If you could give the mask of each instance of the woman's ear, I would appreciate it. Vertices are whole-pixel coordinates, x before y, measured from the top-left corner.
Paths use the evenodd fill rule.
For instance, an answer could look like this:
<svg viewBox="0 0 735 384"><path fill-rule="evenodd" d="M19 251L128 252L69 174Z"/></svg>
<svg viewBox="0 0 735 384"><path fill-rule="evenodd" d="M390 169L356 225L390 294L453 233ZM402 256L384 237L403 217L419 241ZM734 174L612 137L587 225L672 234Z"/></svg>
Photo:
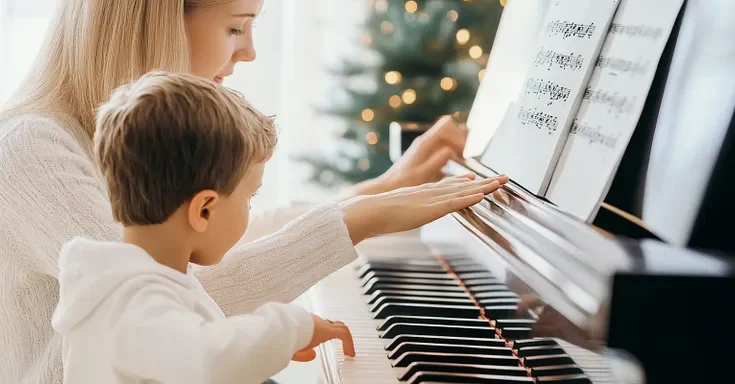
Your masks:
<svg viewBox="0 0 735 384"><path fill-rule="evenodd" d="M210 190L205 190L196 194L191 200L188 211L188 221L193 230L199 233L204 233L207 229L210 221L215 212L215 208L219 201L219 196L217 192Z"/></svg>

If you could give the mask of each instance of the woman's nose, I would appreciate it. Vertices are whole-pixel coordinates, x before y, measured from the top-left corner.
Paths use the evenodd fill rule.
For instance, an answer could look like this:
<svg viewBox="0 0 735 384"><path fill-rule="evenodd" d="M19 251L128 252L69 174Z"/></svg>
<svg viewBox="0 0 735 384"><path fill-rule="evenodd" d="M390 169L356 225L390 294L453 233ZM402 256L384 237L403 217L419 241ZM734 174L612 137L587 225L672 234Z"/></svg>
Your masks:
<svg viewBox="0 0 735 384"><path fill-rule="evenodd" d="M256 58L256 51L251 40L244 48L237 50L233 56L233 60L236 62L253 62Z"/></svg>

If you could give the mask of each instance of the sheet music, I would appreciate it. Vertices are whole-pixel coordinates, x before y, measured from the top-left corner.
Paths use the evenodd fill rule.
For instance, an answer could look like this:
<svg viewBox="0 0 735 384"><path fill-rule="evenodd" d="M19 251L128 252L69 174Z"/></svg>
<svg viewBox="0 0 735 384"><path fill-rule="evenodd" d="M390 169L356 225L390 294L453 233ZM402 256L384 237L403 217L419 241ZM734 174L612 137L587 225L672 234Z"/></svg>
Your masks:
<svg viewBox="0 0 735 384"><path fill-rule="evenodd" d="M550 3L557 0L514 0L506 3L483 77L467 121L469 133L464 153L465 159L482 155L499 126L504 113L511 102L516 101L523 84L527 68L533 60L539 31Z"/></svg>
<svg viewBox="0 0 735 384"><path fill-rule="evenodd" d="M482 163L498 172L504 173L533 193L540 195L544 194L565 141L573 118L579 106L607 30L620 0L557 0L552 2L538 37L538 48L527 73L518 102L518 110L514 119L510 119L508 124L500 126L481 159ZM500 130L509 130L500 135Z"/></svg>
<svg viewBox="0 0 735 384"><path fill-rule="evenodd" d="M546 197L566 211L583 220L589 220L596 215L600 202L605 196L640 117L660 59L684 0L622 0L610 28L578 112L572 123L571 130L551 181Z"/></svg>

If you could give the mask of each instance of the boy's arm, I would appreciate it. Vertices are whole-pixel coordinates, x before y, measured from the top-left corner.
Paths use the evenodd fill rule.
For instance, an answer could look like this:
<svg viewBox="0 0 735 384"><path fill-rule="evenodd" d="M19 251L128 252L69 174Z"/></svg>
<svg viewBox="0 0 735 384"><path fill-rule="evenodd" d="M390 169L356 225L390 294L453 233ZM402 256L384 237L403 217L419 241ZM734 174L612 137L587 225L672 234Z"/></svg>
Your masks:
<svg viewBox="0 0 735 384"><path fill-rule="evenodd" d="M357 258L356 252L342 214L337 203L325 203L294 219L276 232L249 243L240 243L233 248L218 265L204 268L194 267L195 274L205 289L227 315L247 313L263 303L271 301L290 302L302 294L314 284Z"/></svg>
<svg viewBox="0 0 735 384"><path fill-rule="evenodd" d="M180 303L175 293L164 285L151 284L136 293L127 305L127 309L116 324L109 339L114 366L123 374L157 382L195 383L213 382L261 383L285 368L289 363L294 353L305 347L311 339L314 325L311 314L295 306L273 303L263 305L251 314L232 317L219 321L209 322Z"/></svg>

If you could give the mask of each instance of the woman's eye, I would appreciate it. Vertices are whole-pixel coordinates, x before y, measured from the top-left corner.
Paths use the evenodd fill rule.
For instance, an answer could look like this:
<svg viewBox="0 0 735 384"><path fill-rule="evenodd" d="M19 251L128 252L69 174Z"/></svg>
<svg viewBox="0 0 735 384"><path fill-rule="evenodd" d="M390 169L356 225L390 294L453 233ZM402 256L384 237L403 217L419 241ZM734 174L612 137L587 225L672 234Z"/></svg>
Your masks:
<svg viewBox="0 0 735 384"><path fill-rule="evenodd" d="M240 29L231 29L231 33L234 35L238 36L244 34L245 32L244 30Z"/></svg>

